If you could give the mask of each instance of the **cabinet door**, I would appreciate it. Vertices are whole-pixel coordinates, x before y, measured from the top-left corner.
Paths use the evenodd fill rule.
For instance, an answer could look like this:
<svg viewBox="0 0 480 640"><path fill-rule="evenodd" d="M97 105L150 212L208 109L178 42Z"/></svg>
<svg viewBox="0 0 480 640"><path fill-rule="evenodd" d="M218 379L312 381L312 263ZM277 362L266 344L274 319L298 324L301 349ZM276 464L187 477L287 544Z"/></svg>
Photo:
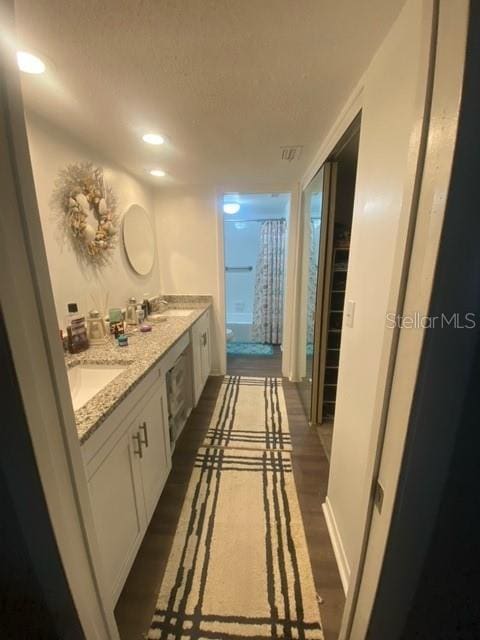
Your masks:
<svg viewBox="0 0 480 640"><path fill-rule="evenodd" d="M202 381L203 379L202 388L203 388L210 374L211 370L211 353L210 336L209 316L206 313L205 318L203 333L202 350Z"/></svg>
<svg viewBox="0 0 480 640"><path fill-rule="evenodd" d="M161 376L153 391L147 398L137 419L135 428L140 437L142 454L140 462L142 485L147 525L150 520L166 481L171 467L171 461L169 445L168 424L168 417L166 401L166 392L164 376Z"/></svg>
<svg viewBox="0 0 480 640"><path fill-rule="evenodd" d="M143 535L144 523L144 507L139 500L141 485L139 473L138 461L134 453L131 429L127 429L118 440L90 477L88 483L93 513L106 582L111 589L112 596L115 602L122 587L126 573L130 567Z"/></svg>
<svg viewBox="0 0 480 640"><path fill-rule="evenodd" d="M194 399L194 403L196 407L203 389L202 358L202 331L201 318L192 326L192 343L193 365L193 377Z"/></svg>

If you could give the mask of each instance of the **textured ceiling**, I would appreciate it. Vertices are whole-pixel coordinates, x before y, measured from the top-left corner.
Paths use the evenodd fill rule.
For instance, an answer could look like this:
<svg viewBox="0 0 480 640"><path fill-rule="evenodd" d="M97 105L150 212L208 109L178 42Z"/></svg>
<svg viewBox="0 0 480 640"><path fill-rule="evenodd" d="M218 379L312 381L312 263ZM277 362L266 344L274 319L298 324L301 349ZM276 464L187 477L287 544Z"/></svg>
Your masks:
<svg viewBox="0 0 480 640"><path fill-rule="evenodd" d="M40 77L21 75L26 106L142 178L150 179L146 171L158 165L170 174L156 184L213 184L290 182L299 178L312 158L321 140L399 11L404 0L101 0L16 0L17 44L46 58L48 73ZM291 163L279 160L281 145L304 145L300 159ZM149 130L166 134L169 143L155 148L140 141L141 135Z"/></svg>

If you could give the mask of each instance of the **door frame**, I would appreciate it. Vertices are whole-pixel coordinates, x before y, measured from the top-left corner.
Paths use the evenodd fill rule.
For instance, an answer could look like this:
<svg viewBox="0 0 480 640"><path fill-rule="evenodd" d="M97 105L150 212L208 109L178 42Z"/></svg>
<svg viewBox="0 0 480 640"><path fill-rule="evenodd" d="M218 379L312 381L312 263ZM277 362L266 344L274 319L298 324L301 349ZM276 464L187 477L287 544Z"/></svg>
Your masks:
<svg viewBox="0 0 480 640"><path fill-rule="evenodd" d="M447 432L439 439L436 428L428 430L428 437L421 443L410 430L415 428L413 409L414 397L422 398L422 379L419 374L427 329L397 328L392 350L388 384L385 396L379 400L383 405L380 429L371 445L374 456L370 489L371 496L360 556L352 574L339 640L353 640L366 638L372 623L379 624L379 615L390 628L387 636L393 639L403 631L399 627L406 617L410 603L409 598L420 574L430 535L434 525L453 445ZM418 172L412 223L397 312L404 316L428 316L441 240L456 146L463 87L469 14L469 0L433 0L433 23L427 112L421 161ZM402 526L393 516L401 510L403 517L401 538L415 542L408 547L408 556L394 555L395 571L384 571L384 560L398 549L398 542L391 538L392 527L396 527L397 535ZM428 501L422 502L422 510L406 493L405 477L416 486L419 478L426 479L431 490ZM374 498L378 480L382 488L383 496L381 508L374 507ZM386 616L373 605L378 602L392 607L392 615ZM463 396L465 381L459 376L454 380L459 396ZM434 464L426 465L423 457L433 450L436 454ZM407 593L399 589L399 576L411 590ZM450 255L454 267L455 256Z"/></svg>
<svg viewBox="0 0 480 640"><path fill-rule="evenodd" d="M323 166L330 167L330 174L327 189L328 207L327 214L327 235L323 261L323 273L318 272L317 296L316 308L320 308L322 313L316 315L315 336L318 330L318 345L315 344L315 353L319 354L317 364L313 363L312 399L310 421L313 427L324 423L323 408L324 388L326 372L326 363L328 344L328 334L331 286L332 282L334 246L334 234L336 211L336 201L338 182L338 159L345 146L349 144L354 137L361 134L361 109L352 122L343 134ZM320 256L323 250L320 246Z"/></svg>
<svg viewBox="0 0 480 640"><path fill-rule="evenodd" d="M292 235L289 246L289 274L292 280L291 289L291 306L290 327L289 356L288 369L284 369L283 374L291 381L296 382L300 380L301 365L301 352L299 341L294 338L301 333L302 317L300 312L302 288L303 232L305 222L303 216L303 202L305 189L321 168L328 160L350 128L354 125L362 110L365 77L362 76L325 138L314 159L296 188L295 196L295 226L292 225Z"/></svg>
<svg viewBox="0 0 480 640"><path fill-rule="evenodd" d="M431 124L426 136L431 147L431 158L438 158L442 144L446 152L439 166L428 166L431 181L436 180L435 198L428 212L437 225L436 232L440 232L445 203L443 194L447 193L455 132L458 121L458 109L462 88L465 43L466 39L466 22L468 18L468 0L456 0L450 3L439 0L431 0L435 7L440 4L440 27L436 43L437 50L449 52L437 57L431 71L435 83L444 94L434 95L431 107ZM387 386L387 395L380 399L384 404L383 419L383 428L371 448L374 464L372 472L372 482L367 482L370 506L364 530L361 554L352 569L349 588L340 631L339 640L363 640L367 631L371 610L370 606L381 593L377 591L378 580L371 577L379 568L383 555L366 557L370 538L374 532L371 526L373 510L373 490L378 472L388 453L394 453L396 468L390 471L392 483L390 490L390 503L384 512L388 523L378 534L384 549L388 549L388 532L395 502L397 482L402 466L402 448L393 439L388 442L389 450L385 448L384 441L388 401L391 388ZM359 82L326 138L300 184L300 201L306 187L317 172L330 156L334 148L362 110L365 74ZM420 345L416 346L417 351L409 353L412 367L410 383L415 383L415 366L420 356ZM381 586L383 591L393 593L396 586L390 575ZM435 264L435 252L431 247L428 257L431 269ZM433 527L433 516L431 510L423 520ZM415 528L424 541L426 533L421 531L417 522ZM300 262L300 248L297 244L297 266ZM299 354L297 344L294 357L298 363ZM395 362L393 357L389 374L393 373ZM416 571L420 569L419 559L416 558ZM294 331L298 332L298 314ZM397 610L405 605L403 598ZM391 356L396 355L396 347ZM294 379L298 379L298 370Z"/></svg>
<svg viewBox="0 0 480 640"><path fill-rule="evenodd" d="M86 478L64 363L63 349L58 336L56 313L44 245L30 160L18 70L14 52L3 39L0 45L0 182L3 206L0 218L0 284L2 311L39 475L63 567L85 636L94 640L119 639L112 603L104 580L90 503ZM14 33L14 17L13 2L2 2L0 6L0 22L8 33ZM35 362L35 374L33 377L31 362Z"/></svg>
<svg viewBox="0 0 480 640"><path fill-rule="evenodd" d="M284 372L290 369L292 346L292 326L294 289L294 265L298 218L297 214L298 196L298 189L294 185L275 184L250 187L243 185L238 189L231 186L216 187L217 251L218 279L217 285L218 290L220 329L217 339L220 356L220 375L225 375L227 370L226 307L225 262L223 199L225 195L233 193L244 194L255 194L288 193L290 197L290 206L287 221L287 232L285 252L285 269L283 315L282 366L282 375L289 375Z"/></svg>
<svg viewBox="0 0 480 640"><path fill-rule="evenodd" d="M310 425L315 426L323 421L323 404L325 373L327 350L329 310L329 285L332 268L332 254L334 230L337 169L335 161L327 161L324 165L324 178L322 202L322 214L319 253L319 261L317 275L315 312L314 321L314 349L312 365L312 388L310 408ZM326 201L326 219L323 221L323 205Z"/></svg>

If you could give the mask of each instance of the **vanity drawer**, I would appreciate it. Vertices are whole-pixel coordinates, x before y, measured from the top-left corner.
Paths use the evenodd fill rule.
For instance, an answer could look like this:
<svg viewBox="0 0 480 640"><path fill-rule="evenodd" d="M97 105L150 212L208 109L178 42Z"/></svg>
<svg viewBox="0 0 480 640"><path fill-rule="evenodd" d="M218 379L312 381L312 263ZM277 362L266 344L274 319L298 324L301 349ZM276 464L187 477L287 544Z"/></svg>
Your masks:
<svg viewBox="0 0 480 640"><path fill-rule="evenodd" d="M162 365L165 372L172 368L175 364L177 360L180 356L190 344L190 336L188 330L169 350L167 354L162 358Z"/></svg>

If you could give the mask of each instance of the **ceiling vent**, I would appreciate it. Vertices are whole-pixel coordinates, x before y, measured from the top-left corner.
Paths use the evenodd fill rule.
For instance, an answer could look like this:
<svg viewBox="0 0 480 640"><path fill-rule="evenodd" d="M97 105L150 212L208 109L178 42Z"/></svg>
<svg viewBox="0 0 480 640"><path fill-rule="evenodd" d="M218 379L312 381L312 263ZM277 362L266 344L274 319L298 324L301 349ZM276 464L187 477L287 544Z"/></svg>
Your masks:
<svg viewBox="0 0 480 640"><path fill-rule="evenodd" d="M297 145L299 146L285 146L281 147L281 160L291 162L295 160L298 160L302 152L303 146Z"/></svg>

